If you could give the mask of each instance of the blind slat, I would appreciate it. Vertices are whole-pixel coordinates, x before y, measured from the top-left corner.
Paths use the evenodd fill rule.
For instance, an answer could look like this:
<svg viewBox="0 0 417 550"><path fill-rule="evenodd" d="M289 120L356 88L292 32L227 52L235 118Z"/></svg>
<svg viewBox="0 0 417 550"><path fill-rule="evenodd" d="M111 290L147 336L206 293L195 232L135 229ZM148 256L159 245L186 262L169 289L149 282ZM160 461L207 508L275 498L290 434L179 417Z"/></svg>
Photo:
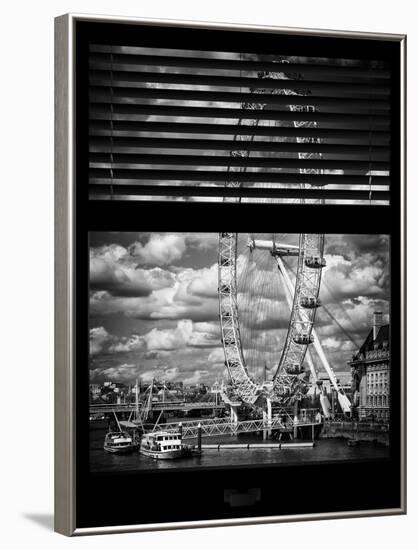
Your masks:
<svg viewBox="0 0 417 550"><path fill-rule="evenodd" d="M335 160L308 158L304 159L263 158L257 157L245 157L186 155L174 155L152 154L139 155L131 154L112 154L112 162L109 162L109 154L102 154L92 153L90 156L90 163L106 163L116 168L122 168L121 164L134 164L141 165L145 164L168 165L201 166L218 166L225 167L229 166L240 167L256 167L280 169L286 168L297 169L303 169L310 168L314 169L355 170L367 171L371 167L375 170L389 170L389 162L374 160L359 161L361 160Z"/></svg>
<svg viewBox="0 0 417 550"><path fill-rule="evenodd" d="M335 184L350 185L369 185L369 177L360 175L311 174L289 173L233 172L235 171L177 170L157 170L153 169L139 170L135 170L123 169L113 170L113 178L111 178L110 169L106 169L95 168L89 170L91 181L105 179L116 181L131 180L136 181L140 180L199 181L206 181L223 183L227 181L231 182L236 181L243 183L291 183L300 184L307 183L318 186ZM389 176L381 176L372 176L372 181L373 185L390 185L390 180Z"/></svg>
<svg viewBox="0 0 417 550"><path fill-rule="evenodd" d="M141 149L188 149L209 151L236 150L236 140L170 138L140 137L127 137L119 138L112 145L110 137L100 136L91 136L90 141L90 151L95 152L124 152L136 152ZM258 140L250 142L250 150L255 152L290 153L306 152L339 155L359 155L369 157L370 153L369 143L363 144L347 144L311 143L307 142L297 143L286 141L264 141ZM373 143L372 148L372 158L389 159L390 150L387 146Z"/></svg>
<svg viewBox="0 0 417 550"><path fill-rule="evenodd" d="M162 186L146 185L140 186L119 184L112 186L110 183L94 185L91 192L92 195L119 195L126 196L133 195L177 196L224 197L233 197L238 198L245 197L250 198L299 199L348 200L369 201L370 196L368 191L343 190L326 190L293 188L281 189L243 187L239 188L233 187L214 187L168 186ZM372 196L373 200L378 200L385 201L389 199L389 192L385 191L373 191Z"/></svg>
<svg viewBox="0 0 417 550"><path fill-rule="evenodd" d="M291 62L287 63L248 60L193 57L167 56L152 54L144 55L123 53L120 48L114 46L109 48L107 53L101 53L97 52L90 55L90 68L103 68L108 69L119 65L134 68L144 66L169 67L237 71L263 71L297 73L305 75L321 77L326 76L332 78L353 77L383 79L389 79L391 73L385 68L355 66L351 67L338 65L312 64ZM113 60L109 57L112 51Z"/></svg>
<svg viewBox="0 0 417 550"><path fill-rule="evenodd" d="M90 108L90 120L129 120L134 121L136 116L161 116L180 117L223 118L257 120L284 121L313 121L320 123L362 125L369 127L378 126L389 126L390 120L386 114L375 113L351 114L341 114L314 112L300 112L277 110L258 109L254 110L249 109L203 107L196 107L153 105L115 105L112 111L107 103L99 106L93 104Z"/></svg>
<svg viewBox="0 0 417 550"><path fill-rule="evenodd" d="M90 121L90 135L106 135L110 133L121 136L125 133L136 133L140 132L157 133L199 134L222 135L265 136L291 138L302 137L342 139L348 141L357 139L367 140L371 143L387 142L390 137L390 133L384 130L374 129L371 137L367 130L332 129L296 127L262 126L214 124L183 123L183 122L172 123L158 122L114 121L112 130L110 123L102 121Z"/></svg>
<svg viewBox="0 0 417 550"><path fill-rule="evenodd" d="M355 93L367 94L373 97L388 96L390 91L387 84L354 82L347 83L335 82L319 82L307 80L270 78L233 77L227 76L197 75L157 72L137 72L133 73L116 71L92 71L90 73L90 83L95 86L102 86L125 87L126 85L137 86L147 83L219 87L236 88L248 88L252 90L261 90L265 89L282 90L318 92L318 93L329 92L338 95L349 96Z"/></svg>
<svg viewBox="0 0 417 550"><path fill-rule="evenodd" d="M389 110L391 104L386 99L370 98L355 98L314 96L298 95L282 95L270 93L256 94L244 92L240 93L232 92L218 92L212 91L157 88L114 88L113 90L90 86L90 101L102 103L107 102L131 104L133 99L148 99L155 100L160 99L184 101L243 103L261 103L267 105L314 105L318 107L332 107L358 109L370 109L375 112Z"/></svg>

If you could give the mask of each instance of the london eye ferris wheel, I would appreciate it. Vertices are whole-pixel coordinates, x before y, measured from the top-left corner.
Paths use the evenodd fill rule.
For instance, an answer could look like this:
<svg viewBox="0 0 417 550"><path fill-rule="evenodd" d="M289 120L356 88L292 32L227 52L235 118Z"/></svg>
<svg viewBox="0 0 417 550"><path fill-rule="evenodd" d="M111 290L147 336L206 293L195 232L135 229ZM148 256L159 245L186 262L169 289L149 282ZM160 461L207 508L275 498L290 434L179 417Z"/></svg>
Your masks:
<svg viewBox="0 0 417 550"><path fill-rule="evenodd" d="M327 361L314 327L317 309L321 305L319 296L322 271L326 264L324 253L324 234L303 234L296 235L271 234L267 235L220 232L219 237L218 262L218 288L221 335L226 367L228 371L234 393L242 402L253 405L263 396L283 406L295 401L308 390L308 382L317 383L317 376L310 349L312 345L337 392L339 402L345 412L350 412L350 402L339 386L333 370ZM230 154L234 160L250 156L254 133L249 136L240 133L235 137L236 147ZM311 115L316 110L313 105L298 105L294 96L294 104L289 106L290 110L309 114L304 121L299 115L292 123L296 127L316 127L317 123ZM228 182L229 186L240 187L239 174L245 171L245 163L232 162L228 169L236 173L236 178ZM283 71L271 73L258 73L258 78L279 79L289 78ZM268 369L267 362L273 375L272 381L268 384L259 379L261 368ZM247 120L240 118L237 125L257 126L265 121L252 117ZM315 159L321 153L304 151L301 146L298 155L301 160ZM242 109L261 110L266 105L254 102L249 104L242 104ZM297 91L284 89L281 82L276 93L298 96ZM300 168L299 174L321 173L319 168ZM298 144L309 143L318 139L310 137L296 137ZM303 183L301 178L300 187L305 188L314 185ZM323 199L312 200L319 204Z"/></svg>

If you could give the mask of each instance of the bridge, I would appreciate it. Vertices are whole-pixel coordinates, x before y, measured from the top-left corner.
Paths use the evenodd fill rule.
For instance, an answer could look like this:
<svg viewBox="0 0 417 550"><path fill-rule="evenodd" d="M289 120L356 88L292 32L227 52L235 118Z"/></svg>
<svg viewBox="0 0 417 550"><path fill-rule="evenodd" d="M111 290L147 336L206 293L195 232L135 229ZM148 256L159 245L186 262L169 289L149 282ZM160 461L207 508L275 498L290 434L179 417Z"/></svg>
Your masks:
<svg viewBox="0 0 417 550"><path fill-rule="evenodd" d="M205 402L153 402L150 410L160 411L164 410L169 411L177 410L185 412L193 410L216 410L220 411L225 409L225 403ZM128 412L139 410L141 410L144 405L140 402L138 407L135 403L107 404L90 404L90 414L107 413L112 413L113 411L117 413Z"/></svg>
<svg viewBox="0 0 417 550"><path fill-rule="evenodd" d="M179 422L169 422L154 426L153 430L175 432L181 431L183 439L192 439L197 437L199 429L201 429L201 435L207 437L227 435L237 435L242 433L263 432L264 438L272 434L272 430L277 430L281 434L286 433L290 435L291 439L297 437L298 428L311 427L312 431L312 436L314 440L314 427L322 424L321 418L317 416L317 409L301 409L298 417L291 416L282 410L277 414L271 414L271 407L268 414L264 414L262 418L239 420L235 407L230 406L231 417L221 418L203 418L195 420L186 420ZM161 411L166 410L179 410L183 411L199 409L225 410L225 403L201 402L188 403L184 402L158 402L152 404L152 409ZM90 414L104 413L131 412L140 410L143 405L142 403L127 403L123 404L90 404ZM142 422L138 420L128 421L121 420L120 424L128 429L142 426Z"/></svg>
<svg viewBox="0 0 417 550"><path fill-rule="evenodd" d="M174 432L182 431L182 435L183 439L188 439L197 438L200 426L202 436L211 437L225 435L235 435L243 433L258 432L267 432L270 434L272 430L277 430L283 433L288 433L292 436L296 437L296 433L299 428L306 427L311 427L314 431L314 427L322 424L321 419L317 419L315 413L310 413L303 418L295 419L289 416L275 416L269 419L265 418L261 419L241 420L231 418L213 419L204 419L161 424L158 428L161 431L170 431Z"/></svg>

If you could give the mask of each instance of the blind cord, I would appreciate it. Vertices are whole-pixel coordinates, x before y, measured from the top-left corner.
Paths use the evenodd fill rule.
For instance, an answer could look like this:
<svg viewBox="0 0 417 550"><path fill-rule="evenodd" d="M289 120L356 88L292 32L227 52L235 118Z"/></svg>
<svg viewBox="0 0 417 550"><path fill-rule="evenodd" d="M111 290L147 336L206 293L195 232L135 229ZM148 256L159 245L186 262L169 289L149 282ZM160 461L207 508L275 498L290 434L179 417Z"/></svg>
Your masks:
<svg viewBox="0 0 417 550"><path fill-rule="evenodd" d="M369 205L372 205L372 191L373 193L372 184L372 178L373 180L372 171L372 155L373 151L372 142L373 117L372 111L372 107L371 105L369 116L369 132L368 136L369 156ZM373 94L371 94L371 99L374 99ZM374 71L372 70L371 73ZM373 69L373 65L372 68Z"/></svg>
<svg viewBox="0 0 417 550"><path fill-rule="evenodd" d="M110 56L111 60L110 83L110 182L111 180L110 187L110 197L113 201L114 195L113 182L114 178L113 167L114 160L113 153L113 129L114 131L113 118L114 111L113 102L113 97L114 93L113 86L113 52L111 47L111 52Z"/></svg>

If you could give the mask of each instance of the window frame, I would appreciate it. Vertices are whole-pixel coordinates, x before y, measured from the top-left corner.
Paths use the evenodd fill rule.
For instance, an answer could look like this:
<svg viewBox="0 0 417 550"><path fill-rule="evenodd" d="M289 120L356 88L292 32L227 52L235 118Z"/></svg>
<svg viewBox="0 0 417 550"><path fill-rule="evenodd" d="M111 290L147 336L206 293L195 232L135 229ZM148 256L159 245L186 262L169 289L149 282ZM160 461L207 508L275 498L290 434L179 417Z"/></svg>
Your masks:
<svg viewBox="0 0 417 550"><path fill-rule="evenodd" d="M399 304L395 314L400 323L396 335L395 370L389 378L394 391L389 406L394 401L399 408L392 407L399 432L395 435L396 463L401 481L396 506L362 510L357 508L327 513L313 512L292 515L267 513L266 519L255 514L247 519L232 510L227 518L212 518L208 512L205 520L186 520L160 523L161 528L170 528L286 521L290 519L309 519L405 513L405 439L404 434L405 412L405 199L405 36L377 34L230 25L75 15L67 15L56 19L56 211L57 215L56 246L56 315L55 458L56 472L55 530L67 535L108 532L148 530L154 528L150 523L89 526L79 508L84 489L82 446L85 441L82 419L89 393L80 359L85 351L85 317L88 310L85 301L86 261L86 228L97 231L110 220L110 226L125 230L134 228L136 221L145 209L131 204L88 204L81 182L85 182L84 136L80 135L85 121L85 111L80 104L84 62L80 56L83 34L91 31L91 25L139 25L215 31L254 32L260 34L281 33L296 39L301 37L374 41L395 43L398 48L397 89L398 110L394 115L394 134L398 139L393 167L397 180L397 187L382 219L374 216L367 206L360 206L360 217L355 216L352 208L326 206L327 220L317 219L312 205L280 205L266 206L240 205L238 216L233 210L234 205L221 205L216 211L244 231L244 219L258 216L264 229L271 227L266 221L272 214L285 220L289 228L298 228L297 233L311 228L311 220L315 219L315 231L320 232L330 226L335 232L354 216L356 223L350 222L360 233L382 233L390 227L395 238L392 259L395 270L390 286L398 283ZM198 228L207 205L172 205L168 208L156 202L152 205L154 213L175 212L177 231L188 230L190 226ZM231 472L230 477L236 485L243 480L237 473ZM395 350L390 350L392 360Z"/></svg>

